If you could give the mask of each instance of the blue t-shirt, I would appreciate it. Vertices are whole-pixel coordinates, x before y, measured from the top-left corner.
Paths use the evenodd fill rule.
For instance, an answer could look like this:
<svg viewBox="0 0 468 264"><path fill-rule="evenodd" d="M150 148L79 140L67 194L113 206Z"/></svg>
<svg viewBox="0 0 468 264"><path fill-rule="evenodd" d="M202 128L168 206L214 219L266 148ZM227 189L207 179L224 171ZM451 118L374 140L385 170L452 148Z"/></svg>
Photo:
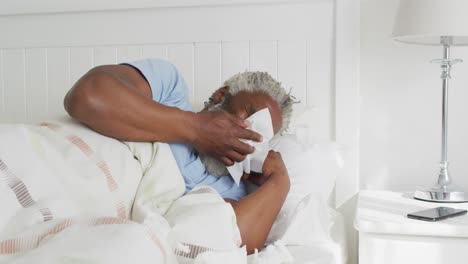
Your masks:
<svg viewBox="0 0 468 264"><path fill-rule="evenodd" d="M184 80L174 65L166 61L158 59L148 59L129 63L125 63L140 71L151 87L153 100L164 105L179 108L186 111L192 111L188 95L188 88ZM220 177L209 174L198 156L190 144L174 143L170 143L170 147L180 171L185 181L186 193L197 186L209 186L217 190L222 197L238 201L246 195L244 183L242 181L238 187L230 175Z"/></svg>

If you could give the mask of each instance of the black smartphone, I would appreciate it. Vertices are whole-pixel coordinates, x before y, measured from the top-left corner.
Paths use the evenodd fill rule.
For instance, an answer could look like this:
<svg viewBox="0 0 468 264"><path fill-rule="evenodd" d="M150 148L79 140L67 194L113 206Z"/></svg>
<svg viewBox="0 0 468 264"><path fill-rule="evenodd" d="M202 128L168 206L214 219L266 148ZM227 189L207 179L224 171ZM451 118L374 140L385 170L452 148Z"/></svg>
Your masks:
<svg viewBox="0 0 468 264"><path fill-rule="evenodd" d="M449 207L436 207L438 208L434 208L420 211L408 214L407 217L410 218L419 220L430 221L437 221L445 219L452 217L463 215L467 213L467 210L451 208Z"/></svg>

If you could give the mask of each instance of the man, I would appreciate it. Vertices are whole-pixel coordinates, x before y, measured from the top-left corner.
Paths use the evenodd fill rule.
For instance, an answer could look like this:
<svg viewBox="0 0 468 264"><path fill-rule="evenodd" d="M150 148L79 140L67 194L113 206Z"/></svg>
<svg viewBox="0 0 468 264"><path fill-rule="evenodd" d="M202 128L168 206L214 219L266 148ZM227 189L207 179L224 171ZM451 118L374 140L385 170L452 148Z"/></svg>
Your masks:
<svg viewBox="0 0 468 264"><path fill-rule="evenodd" d="M289 191L289 179L286 169L279 153L270 151L263 167L263 173L258 175L244 175L244 179L250 178L261 187L255 192L246 196L243 184L237 186L229 175L218 177L207 171L199 156L201 155L211 167L218 168L223 166L207 157L213 157L228 166L245 159L246 155L252 153L254 149L238 139L248 139L261 142L261 136L253 131L248 130L245 119L257 111L267 107L271 113L274 132L278 133L284 130L287 125L291 111L292 99L277 82L265 73L245 73L237 75L227 81L225 86L217 90L206 105L206 110L199 113L192 113L188 98L188 89L183 79L172 64L162 60L144 60L127 64L99 66L91 70L80 79L67 94L64 101L65 108L70 115L84 123L97 132L120 140L135 141L156 141L169 143L175 159L184 178L187 191L198 185L209 185L218 191L223 198L233 206L243 242L250 254L256 248L262 248L271 227Z"/></svg>

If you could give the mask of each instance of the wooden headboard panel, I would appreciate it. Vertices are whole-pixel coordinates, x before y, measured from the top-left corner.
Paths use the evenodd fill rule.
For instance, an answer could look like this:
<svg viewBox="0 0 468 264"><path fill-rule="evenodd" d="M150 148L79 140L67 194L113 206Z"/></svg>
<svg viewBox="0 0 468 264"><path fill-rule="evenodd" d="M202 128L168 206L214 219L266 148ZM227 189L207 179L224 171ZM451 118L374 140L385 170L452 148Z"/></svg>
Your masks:
<svg viewBox="0 0 468 264"><path fill-rule="evenodd" d="M0 123L11 122L33 123L63 115L63 97L77 79L89 69L97 65L130 61L150 57L165 58L176 64L191 88L191 101L198 105L207 99L213 90L234 73L249 70L268 71L285 85L301 101L300 106L314 107L313 120L317 125L314 135L318 138L335 140L347 148L346 173L337 183L336 205L344 203L358 191L358 119L359 1L355 0L139 0L66 1L58 0L32 1L3 0L0 16Z"/></svg>

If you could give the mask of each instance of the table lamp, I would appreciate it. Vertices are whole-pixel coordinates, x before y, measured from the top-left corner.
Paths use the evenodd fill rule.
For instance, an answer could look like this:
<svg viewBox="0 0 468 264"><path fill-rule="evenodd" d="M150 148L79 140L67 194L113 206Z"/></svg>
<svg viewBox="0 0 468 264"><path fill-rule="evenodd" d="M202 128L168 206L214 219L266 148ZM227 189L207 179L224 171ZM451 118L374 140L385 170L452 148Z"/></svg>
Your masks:
<svg viewBox="0 0 468 264"><path fill-rule="evenodd" d="M441 46L443 51L443 58L430 61L439 64L440 63L442 72L441 76L442 82L442 140L440 169L437 182L434 186L427 188L417 190L414 195L415 199L434 202L468 202L468 193L464 191L452 182L448 169L447 151L448 105L448 87L452 65L463 61L462 60L450 58L450 47L468 45L468 0L401 0L397 13L392 38L397 41L412 44Z"/></svg>

